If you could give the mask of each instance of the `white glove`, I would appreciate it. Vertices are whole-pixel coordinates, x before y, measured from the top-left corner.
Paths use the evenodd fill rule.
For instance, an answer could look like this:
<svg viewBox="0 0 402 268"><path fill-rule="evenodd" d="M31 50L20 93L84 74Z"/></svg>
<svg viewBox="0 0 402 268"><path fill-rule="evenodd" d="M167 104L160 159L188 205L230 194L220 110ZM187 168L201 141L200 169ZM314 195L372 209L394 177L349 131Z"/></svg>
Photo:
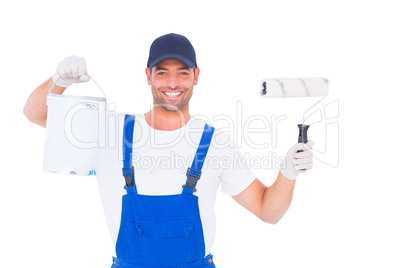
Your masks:
<svg viewBox="0 0 402 268"><path fill-rule="evenodd" d="M299 174L299 173L303 173L311 169L313 164L313 152L312 147L315 143L312 141L308 141L306 144L302 143L297 143L291 148L290 148L285 157L285 161L280 168L280 172L287 178L291 180L295 180ZM299 150L303 150L303 152L296 152Z"/></svg>
<svg viewBox="0 0 402 268"><path fill-rule="evenodd" d="M90 78L87 74L86 63L84 58L73 55L73 56L65 58L64 60L59 63L57 67L56 72L52 77L54 84L57 80L57 86L67 87L74 83L88 82ZM59 77L61 77L59 81Z"/></svg>

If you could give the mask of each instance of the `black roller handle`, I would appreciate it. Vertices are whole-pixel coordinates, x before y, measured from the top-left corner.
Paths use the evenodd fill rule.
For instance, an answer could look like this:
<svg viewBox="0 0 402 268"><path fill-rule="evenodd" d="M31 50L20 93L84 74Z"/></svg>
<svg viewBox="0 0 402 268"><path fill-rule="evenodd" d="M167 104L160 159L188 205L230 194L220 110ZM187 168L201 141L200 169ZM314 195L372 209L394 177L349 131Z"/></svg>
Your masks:
<svg viewBox="0 0 402 268"><path fill-rule="evenodd" d="M298 124L299 132L298 143L306 143L308 142L307 133L309 126L310 125Z"/></svg>
<svg viewBox="0 0 402 268"><path fill-rule="evenodd" d="M299 132L298 143L306 143L308 142L307 133L309 126L310 125L298 124ZM297 153L302 152L304 151L302 150L298 150ZM304 170L306 169L302 169L300 170Z"/></svg>

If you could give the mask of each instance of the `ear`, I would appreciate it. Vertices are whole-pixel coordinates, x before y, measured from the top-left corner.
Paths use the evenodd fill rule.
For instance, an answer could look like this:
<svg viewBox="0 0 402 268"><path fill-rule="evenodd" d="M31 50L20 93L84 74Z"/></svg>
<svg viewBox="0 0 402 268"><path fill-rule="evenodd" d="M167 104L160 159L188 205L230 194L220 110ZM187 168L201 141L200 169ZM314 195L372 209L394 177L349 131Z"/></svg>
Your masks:
<svg viewBox="0 0 402 268"><path fill-rule="evenodd" d="M145 71L146 73L148 85L151 85L151 72L149 68L150 67L146 67Z"/></svg>
<svg viewBox="0 0 402 268"><path fill-rule="evenodd" d="M197 85L198 83L198 78L200 73L200 69L197 67L195 71L194 81L194 85Z"/></svg>

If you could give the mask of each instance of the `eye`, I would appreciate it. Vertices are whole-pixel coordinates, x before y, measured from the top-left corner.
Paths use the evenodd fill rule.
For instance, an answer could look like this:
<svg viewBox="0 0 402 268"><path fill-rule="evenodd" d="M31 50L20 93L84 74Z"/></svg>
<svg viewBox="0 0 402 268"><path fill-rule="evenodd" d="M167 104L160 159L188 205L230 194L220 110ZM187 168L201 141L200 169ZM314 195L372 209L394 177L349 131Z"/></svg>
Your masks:
<svg viewBox="0 0 402 268"><path fill-rule="evenodd" d="M189 73L187 72L182 72L179 74L184 75L189 75Z"/></svg>
<svg viewBox="0 0 402 268"><path fill-rule="evenodd" d="M157 74L158 76L162 76L166 75L166 72L158 72Z"/></svg>

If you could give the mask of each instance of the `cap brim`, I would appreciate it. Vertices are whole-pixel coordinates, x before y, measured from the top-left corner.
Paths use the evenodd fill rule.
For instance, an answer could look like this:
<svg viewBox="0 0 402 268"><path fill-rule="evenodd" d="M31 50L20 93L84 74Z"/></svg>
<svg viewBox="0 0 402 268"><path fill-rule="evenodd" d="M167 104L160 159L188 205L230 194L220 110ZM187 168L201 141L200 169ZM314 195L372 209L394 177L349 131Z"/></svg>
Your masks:
<svg viewBox="0 0 402 268"><path fill-rule="evenodd" d="M176 59L182 62L188 66L189 68L193 68L195 65L195 63L180 55L176 54L167 54L169 55L165 55L154 60L150 63L148 67L151 69L158 63L166 59Z"/></svg>

